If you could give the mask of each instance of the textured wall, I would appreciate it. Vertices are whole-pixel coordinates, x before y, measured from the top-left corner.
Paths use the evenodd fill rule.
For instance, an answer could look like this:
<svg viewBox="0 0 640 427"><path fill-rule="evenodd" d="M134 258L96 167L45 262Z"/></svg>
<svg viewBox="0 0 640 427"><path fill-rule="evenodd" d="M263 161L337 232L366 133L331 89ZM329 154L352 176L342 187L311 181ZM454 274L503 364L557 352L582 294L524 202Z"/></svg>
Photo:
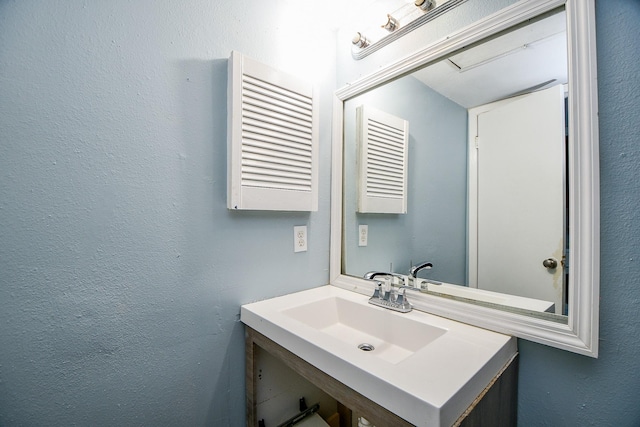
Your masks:
<svg viewBox="0 0 640 427"><path fill-rule="evenodd" d="M328 128L334 63L331 38L319 38L311 51L302 50L292 34L317 34L310 22L291 20L284 3L191 1L105 2L56 1L34 2L0 1L0 425L244 425L242 328L237 321L238 304L325 283L328 277L329 177L328 131L322 132L320 212L311 214L228 213L225 207L225 121L226 59L233 48L291 72L306 73L322 82L322 125ZM640 98L638 29L640 5L636 0L597 1L597 28L600 105L602 258L600 359L595 360L520 340L520 425L634 426L639 424L640 354L640 278L639 251ZM292 254L292 225L309 224L309 253ZM340 85L363 72L345 73L341 67Z"/></svg>
<svg viewBox="0 0 640 427"><path fill-rule="evenodd" d="M285 1L104 1L0 1L0 425L244 425L243 330L238 318L240 304L323 284L328 281L330 149L330 131L321 132L320 210L316 213L229 212L226 208L226 103L227 59L232 48L290 73L305 74L321 88L321 125L330 130L331 94L335 86L334 35L297 16ZM293 254L293 225L309 226L309 252ZM300 49L312 39L315 49Z"/></svg>
<svg viewBox="0 0 640 427"><path fill-rule="evenodd" d="M638 32L640 21L640 3L636 0L596 1L596 25L598 57L599 123L600 134L601 248L600 334L600 352L597 360L579 356L520 340L519 420L521 425L564 426L640 426L640 410L638 394L640 390L640 342L637 338L640 331L640 205L640 129L640 78Z"/></svg>

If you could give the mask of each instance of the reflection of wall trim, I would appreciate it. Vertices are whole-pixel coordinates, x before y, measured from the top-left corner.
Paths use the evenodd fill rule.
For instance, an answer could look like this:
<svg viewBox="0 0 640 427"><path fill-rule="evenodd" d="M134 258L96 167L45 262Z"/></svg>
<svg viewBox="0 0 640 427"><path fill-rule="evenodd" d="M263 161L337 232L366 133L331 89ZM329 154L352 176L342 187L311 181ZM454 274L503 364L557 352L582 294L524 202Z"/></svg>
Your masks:
<svg viewBox="0 0 640 427"><path fill-rule="evenodd" d="M407 24L405 24L396 30L390 33L381 39L374 42L363 48L359 48L355 46L352 47L352 57L357 60L363 59L365 57L423 25L463 3L468 0L450 0L445 3L422 15Z"/></svg>

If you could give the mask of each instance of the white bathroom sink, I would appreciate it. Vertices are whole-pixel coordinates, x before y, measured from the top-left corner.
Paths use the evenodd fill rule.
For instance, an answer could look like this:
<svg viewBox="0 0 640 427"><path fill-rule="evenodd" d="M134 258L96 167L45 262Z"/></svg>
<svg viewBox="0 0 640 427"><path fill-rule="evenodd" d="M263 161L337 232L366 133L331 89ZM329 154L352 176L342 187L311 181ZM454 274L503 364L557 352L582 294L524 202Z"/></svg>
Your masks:
<svg viewBox="0 0 640 427"><path fill-rule="evenodd" d="M371 357L376 357L395 364L410 356L446 333L446 329L428 324L414 321L406 316L389 316L385 310L371 310L372 306L353 301L340 296L332 296L285 310L282 313L313 328L337 339L351 347L371 352Z"/></svg>
<svg viewBox="0 0 640 427"><path fill-rule="evenodd" d="M404 314L367 304L369 297L329 285L241 306L242 322L363 395L417 426L449 426L455 421L517 352L515 338L460 323L415 310ZM375 347L368 352L358 348L363 344Z"/></svg>

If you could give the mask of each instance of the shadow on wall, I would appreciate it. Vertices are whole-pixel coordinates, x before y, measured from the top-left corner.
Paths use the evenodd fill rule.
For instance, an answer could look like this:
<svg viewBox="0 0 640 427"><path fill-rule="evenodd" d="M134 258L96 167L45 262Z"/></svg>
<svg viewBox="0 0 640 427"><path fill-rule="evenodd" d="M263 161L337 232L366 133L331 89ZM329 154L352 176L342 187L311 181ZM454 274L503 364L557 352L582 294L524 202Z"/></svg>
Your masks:
<svg viewBox="0 0 640 427"><path fill-rule="evenodd" d="M174 154L177 164L175 173L180 187L175 192L176 196L185 199L174 202L174 206L182 207L180 211L175 213L175 220L182 223L182 248L189 252L178 251L175 257L184 257L187 261L183 266L183 272L186 277L196 274L203 274L207 272L197 270L204 268L216 270L216 260L220 260L221 245L214 243L220 240L219 233L224 229L223 225L226 214L226 111L227 59L217 59L212 61L194 60L183 60L178 63L178 76L175 80L180 87L177 92L181 103L181 116L175 118L178 134L175 139L176 145Z"/></svg>
<svg viewBox="0 0 640 427"><path fill-rule="evenodd" d="M245 402L245 374L244 357L237 357L244 354L244 325L238 321L234 324L226 347L226 351L221 364L217 368L217 378L210 401L206 419L203 425L220 426L241 426L246 425Z"/></svg>

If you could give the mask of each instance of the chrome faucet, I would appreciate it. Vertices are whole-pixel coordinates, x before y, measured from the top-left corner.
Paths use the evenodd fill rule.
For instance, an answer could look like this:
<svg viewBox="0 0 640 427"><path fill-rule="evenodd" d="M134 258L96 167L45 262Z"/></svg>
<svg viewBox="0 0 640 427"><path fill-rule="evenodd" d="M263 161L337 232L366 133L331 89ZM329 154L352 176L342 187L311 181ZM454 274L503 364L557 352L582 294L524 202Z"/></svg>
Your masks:
<svg viewBox="0 0 640 427"><path fill-rule="evenodd" d="M406 297L406 289L411 287L405 285L405 281L403 276L393 273L374 271L370 271L363 276L365 279L374 281L376 285L373 296L369 299L369 303L378 306L405 313L411 311L413 307L409 303ZM402 289L402 293L396 296L390 286L383 291L382 287L383 283L375 278L380 276L383 276L389 279L398 279L400 285L398 290Z"/></svg>
<svg viewBox="0 0 640 427"><path fill-rule="evenodd" d="M412 287L413 288L417 288L416 284L417 280L417 275L421 270L426 269L431 269L434 265L430 262L423 262L411 267L410 270L408 277L408 286Z"/></svg>

